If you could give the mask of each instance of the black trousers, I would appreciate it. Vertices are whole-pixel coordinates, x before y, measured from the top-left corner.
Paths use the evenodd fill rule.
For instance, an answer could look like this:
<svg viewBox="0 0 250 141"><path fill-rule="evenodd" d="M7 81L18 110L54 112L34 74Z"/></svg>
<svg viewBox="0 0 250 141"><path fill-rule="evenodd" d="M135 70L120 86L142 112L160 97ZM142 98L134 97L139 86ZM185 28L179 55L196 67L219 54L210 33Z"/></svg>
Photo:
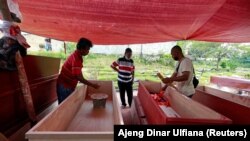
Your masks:
<svg viewBox="0 0 250 141"><path fill-rule="evenodd" d="M131 107L133 95L133 91L132 82L125 83L123 82L118 81L118 85L120 93L120 98L123 106L126 106L125 97L125 92L127 93L127 97L129 106Z"/></svg>

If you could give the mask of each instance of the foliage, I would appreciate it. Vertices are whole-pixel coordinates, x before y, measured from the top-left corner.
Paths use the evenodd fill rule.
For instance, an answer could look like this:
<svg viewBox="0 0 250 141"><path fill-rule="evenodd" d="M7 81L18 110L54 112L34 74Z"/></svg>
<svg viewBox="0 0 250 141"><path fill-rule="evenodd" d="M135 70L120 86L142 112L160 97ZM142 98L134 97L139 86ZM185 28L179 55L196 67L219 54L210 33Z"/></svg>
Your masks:
<svg viewBox="0 0 250 141"><path fill-rule="evenodd" d="M225 69L227 67L227 63L225 62L221 62L220 66Z"/></svg>
<svg viewBox="0 0 250 141"><path fill-rule="evenodd" d="M193 62L196 70L196 74L200 81L200 85L209 83L210 76L215 75L220 75L231 76L235 75L250 79L250 45L219 43L198 42L192 41L182 41L180 45L178 40L177 44L181 46L183 50L188 51L189 55L194 59ZM160 81L156 75L158 71L162 72L166 76L170 76L174 69L175 62L170 54L163 54L163 53L156 56L150 55L145 55L141 56L137 55L133 55L133 59L136 67L135 74L135 80L147 80ZM94 54L90 53L89 55L84 57L84 61L83 74L87 79L110 80L114 81L115 86L117 87L117 73L112 70L110 66L113 61L117 60L120 55L112 55ZM73 43L67 43L67 53L65 56L64 52L48 52L46 51L32 52L28 50L29 54L44 56L61 58L64 60L69 54L75 50L76 45ZM225 68L216 71L217 64L222 68ZM137 89L137 83L135 83L134 88Z"/></svg>
<svg viewBox="0 0 250 141"><path fill-rule="evenodd" d="M240 53L238 57L236 57L237 60L239 65L243 67L249 68L250 66L250 45L239 45L238 47L240 51Z"/></svg>
<svg viewBox="0 0 250 141"><path fill-rule="evenodd" d="M32 55L41 56L51 57L56 58L60 58L64 60L65 60L66 56L64 53L60 52L50 52L43 50L42 50L38 52L34 51L29 51L28 49L28 54Z"/></svg>
<svg viewBox="0 0 250 141"><path fill-rule="evenodd" d="M45 45L41 43L39 45L40 50L41 49L45 48Z"/></svg>
<svg viewBox="0 0 250 141"><path fill-rule="evenodd" d="M76 43L71 42L67 42L66 45L66 54L68 55L75 51L76 49Z"/></svg>
<svg viewBox="0 0 250 141"><path fill-rule="evenodd" d="M175 63L175 61L173 60L171 55L169 54L164 54L160 55L160 56L159 60L158 60L160 64L168 66L174 67Z"/></svg>
<svg viewBox="0 0 250 141"><path fill-rule="evenodd" d="M227 65L231 71L237 70L236 69L238 66L238 62L237 61L229 60L227 63Z"/></svg>
<svg viewBox="0 0 250 141"><path fill-rule="evenodd" d="M237 55L239 51L234 45L235 44L223 43L206 42L194 41L190 41L189 44L190 47L188 51L188 54L191 55L194 60L201 60L205 61L209 60L214 61L216 68L218 71L220 63L223 66L221 66L222 68L226 67L226 63L221 63L221 62L224 58L227 59L234 57L233 58ZM235 65L230 65L233 67L235 67Z"/></svg>

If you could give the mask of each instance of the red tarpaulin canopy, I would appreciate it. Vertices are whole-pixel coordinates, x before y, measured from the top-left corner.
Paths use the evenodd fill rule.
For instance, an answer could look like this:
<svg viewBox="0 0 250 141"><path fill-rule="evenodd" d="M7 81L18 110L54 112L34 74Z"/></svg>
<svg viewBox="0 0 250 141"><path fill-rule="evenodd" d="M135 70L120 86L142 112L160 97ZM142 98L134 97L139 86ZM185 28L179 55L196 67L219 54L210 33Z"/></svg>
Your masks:
<svg viewBox="0 0 250 141"><path fill-rule="evenodd" d="M86 37L90 39L96 44L121 44L144 43L181 40L197 40L223 42L250 42L250 0L18 0L19 5L23 18L22 29L27 32L66 41L76 41L81 37Z"/></svg>

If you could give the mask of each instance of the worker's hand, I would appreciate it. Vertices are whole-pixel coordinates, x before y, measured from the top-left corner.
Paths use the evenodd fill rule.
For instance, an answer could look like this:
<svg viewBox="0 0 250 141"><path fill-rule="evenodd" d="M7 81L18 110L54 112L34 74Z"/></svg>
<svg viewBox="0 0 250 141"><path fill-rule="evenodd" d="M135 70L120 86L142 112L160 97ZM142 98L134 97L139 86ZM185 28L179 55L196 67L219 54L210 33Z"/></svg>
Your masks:
<svg viewBox="0 0 250 141"><path fill-rule="evenodd" d="M162 79L162 82L166 84L171 84L173 82L172 79L167 77L167 78Z"/></svg>
<svg viewBox="0 0 250 141"><path fill-rule="evenodd" d="M158 71L157 75L162 81L164 79L163 75L159 72Z"/></svg>
<svg viewBox="0 0 250 141"><path fill-rule="evenodd" d="M92 87L96 89L97 89L101 86L98 84L92 84Z"/></svg>
<svg viewBox="0 0 250 141"><path fill-rule="evenodd" d="M165 91L168 86L169 85L165 85L164 88L163 86L161 90L164 91Z"/></svg>

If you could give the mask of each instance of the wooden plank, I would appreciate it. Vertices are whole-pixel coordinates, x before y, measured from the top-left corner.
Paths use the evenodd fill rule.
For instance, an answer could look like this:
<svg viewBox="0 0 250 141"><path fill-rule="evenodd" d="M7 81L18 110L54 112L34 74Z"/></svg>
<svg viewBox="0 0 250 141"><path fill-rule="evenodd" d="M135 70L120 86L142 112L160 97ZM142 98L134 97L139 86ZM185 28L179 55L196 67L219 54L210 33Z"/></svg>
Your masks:
<svg viewBox="0 0 250 141"><path fill-rule="evenodd" d="M101 86L97 89L95 89L91 87L87 87L87 94L88 94L86 98L89 99L90 97L88 96L94 93L104 93L108 95L109 96L108 99L111 100L112 100L113 96L112 81L93 81L95 80L91 81L91 82L99 84Z"/></svg>
<svg viewBox="0 0 250 141"><path fill-rule="evenodd" d="M147 118L140 118L140 121L141 125L148 125L148 123Z"/></svg>
<svg viewBox="0 0 250 141"><path fill-rule="evenodd" d="M138 96L134 96L133 98L133 102L131 106L131 120L132 118L131 123L135 125L141 124L140 123L140 119L138 118L140 118L137 111L137 106L135 105L139 105L136 103L139 101L137 97Z"/></svg>
<svg viewBox="0 0 250 141"><path fill-rule="evenodd" d="M75 90L70 96L59 105L57 109L51 113L45 118L38 123L31 131L65 131L75 115L79 109L82 103L85 98L86 94L86 86L84 85ZM58 122L58 121L62 121L63 122Z"/></svg>
<svg viewBox="0 0 250 141"><path fill-rule="evenodd" d="M21 128L13 134L8 138L9 140L10 141L25 141L25 134L31 127L30 123L25 124L22 128Z"/></svg>
<svg viewBox="0 0 250 141"><path fill-rule="evenodd" d="M52 58L46 57L36 56L28 55L23 58L23 61L24 65L27 75L29 84L37 84L38 82L42 82L46 80L55 78L59 71L60 59L56 58ZM18 79L18 75L16 71L1 71L0 73L1 81L2 79L5 83L1 85L0 90L1 92L5 92L8 93L20 88L19 80Z"/></svg>
<svg viewBox="0 0 250 141"><path fill-rule="evenodd" d="M167 95L167 99L168 99L172 108L183 118L191 118L198 119L196 118L211 119L216 119L221 120L226 118L222 115L207 107L206 107L199 103L185 96L174 89L170 87L168 87L166 91Z"/></svg>
<svg viewBox="0 0 250 141"><path fill-rule="evenodd" d="M143 108L139 99L137 98L139 97L135 97L134 100L137 112L139 117L141 118L145 118L146 116L143 110Z"/></svg>
<svg viewBox="0 0 250 141"><path fill-rule="evenodd" d="M0 141L9 141L1 132L0 134Z"/></svg>
<svg viewBox="0 0 250 141"><path fill-rule="evenodd" d="M145 83L149 88L150 86L150 82L143 83L145 82L143 81L139 81L138 96L140 102L142 106L144 113L145 111L146 118L149 124L165 124L166 122L166 118L163 112L152 98L149 92L144 85ZM159 82L158 86L160 84ZM153 90L158 90L156 89L155 89ZM153 84L155 84L154 82Z"/></svg>
<svg viewBox="0 0 250 141"><path fill-rule="evenodd" d="M66 132L45 132L33 134L34 133L29 134L29 141L113 141L113 132L72 132L68 131Z"/></svg>
<svg viewBox="0 0 250 141"><path fill-rule="evenodd" d="M91 80L91 82L99 84L101 86L97 89L95 89L91 87L87 87L87 95L86 99L90 99L90 96L89 95L96 93L104 93L108 95L108 100L112 100L113 102L113 106L114 110L113 114L114 118L114 124L124 124L122 118L122 116L118 100L118 96L116 95L116 91L114 85L112 81L101 81Z"/></svg>
<svg viewBox="0 0 250 141"><path fill-rule="evenodd" d="M205 92L210 94L227 100L241 105L250 108L250 97L248 96L244 96L237 94L234 93L238 90L236 90L232 88L227 88L225 91L225 87L223 90L223 88L219 88L212 86L208 85L210 86L202 86L197 89L202 90Z"/></svg>
<svg viewBox="0 0 250 141"><path fill-rule="evenodd" d="M205 106L197 102L196 102L180 93L175 89L171 87L167 88L164 94L165 95L165 99L169 101L171 108L179 115L178 117L168 116L169 113L166 114L154 100L149 92L143 84L143 83L139 82L138 97L142 106L143 110L145 113L148 124L230 124L231 120L224 116ZM148 87L150 87L149 81L148 83L147 81ZM168 112L170 111L165 111Z"/></svg>
<svg viewBox="0 0 250 141"><path fill-rule="evenodd" d="M85 100L78 111L78 112L74 118L72 120L67 129L67 131L111 131L109 132L113 131L114 120L113 119L113 104L111 100L106 101L106 105L105 108L93 108L93 104L92 100ZM95 126L98 125L100 126Z"/></svg>
<svg viewBox="0 0 250 141"><path fill-rule="evenodd" d="M250 118L249 120L250 114L250 108L238 103L234 102L234 99L229 100L222 97L219 97L217 93L221 93L221 95L224 93L224 95L229 95L227 94L223 92L222 94L220 90L215 90L208 92L209 91L205 91L205 87L203 86L196 88L196 94L191 98L194 100L205 105L210 108L228 117L232 120L233 124L250 124Z"/></svg>
<svg viewBox="0 0 250 141"><path fill-rule="evenodd" d="M112 96L114 97L112 97L114 113L114 124L117 125L123 125L124 123L121 111L119 102L118 100L119 98L116 92L116 90L114 86L114 83L110 83L113 85L111 85L112 89Z"/></svg>
<svg viewBox="0 0 250 141"><path fill-rule="evenodd" d="M113 140L113 124L123 124L121 113L119 108L113 105L118 105L117 101L117 97L114 97L115 95L112 81L97 81L101 86L102 91L89 88L88 89L85 85L78 88L64 101L51 113L40 122L28 132L26 133L26 137L31 141L66 141L64 140L74 141L78 140L79 141L96 141L103 140L101 141ZM92 94L99 92L104 93L110 94L111 97L111 98L107 100L106 107L105 109L93 109L93 104L91 100L87 91ZM109 92L112 91L111 95Z"/></svg>
<svg viewBox="0 0 250 141"><path fill-rule="evenodd" d="M38 56L30 56L28 55L23 58L25 69L26 70L31 92L33 101L34 103L35 111L37 115L45 109L52 103L57 100L56 89L56 85L57 75L59 68L60 60L55 58L42 57ZM0 132L3 132L6 136L10 136L11 134L16 132L21 126L15 126L24 122L28 122L28 117L27 113L25 109L25 105L24 101L20 87L17 71L0 71L0 77L2 82L0 89L1 93L0 94L0 116L1 114L0 123ZM43 68L40 66L44 66L46 63L48 68ZM52 69L50 66L53 66ZM48 64L49 61L49 65Z"/></svg>
<svg viewBox="0 0 250 141"><path fill-rule="evenodd" d="M160 107L163 112L164 112L167 117L169 117L180 118L181 116L172 108L169 106L162 105L158 106Z"/></svg>
<svg viewBox="0 0 250 141"><path fill-rule="evenodd" d="M3 20L9 21L12 22L13 21L11 17L11 15L7 2L7 0L0 0L0 9Z"/></svg>
<svg viewBox="0 0 250 141"><path fill-rule="evenodd" d="M149 93L159 93L161 91L162 85L162 84L158 82L148 81L140 81L141 85L142 83L143 85L147 90Z"/></svg>
<svg viewBox="0 0 250 141"><path fill-rule="evenodd" d="M246 89L250 90L250 80L246 79L238 78L234 77L218 76L211 76L210 79L210 83L216 84L220 86L226 86L236 88L242 89Z"/></svg>

